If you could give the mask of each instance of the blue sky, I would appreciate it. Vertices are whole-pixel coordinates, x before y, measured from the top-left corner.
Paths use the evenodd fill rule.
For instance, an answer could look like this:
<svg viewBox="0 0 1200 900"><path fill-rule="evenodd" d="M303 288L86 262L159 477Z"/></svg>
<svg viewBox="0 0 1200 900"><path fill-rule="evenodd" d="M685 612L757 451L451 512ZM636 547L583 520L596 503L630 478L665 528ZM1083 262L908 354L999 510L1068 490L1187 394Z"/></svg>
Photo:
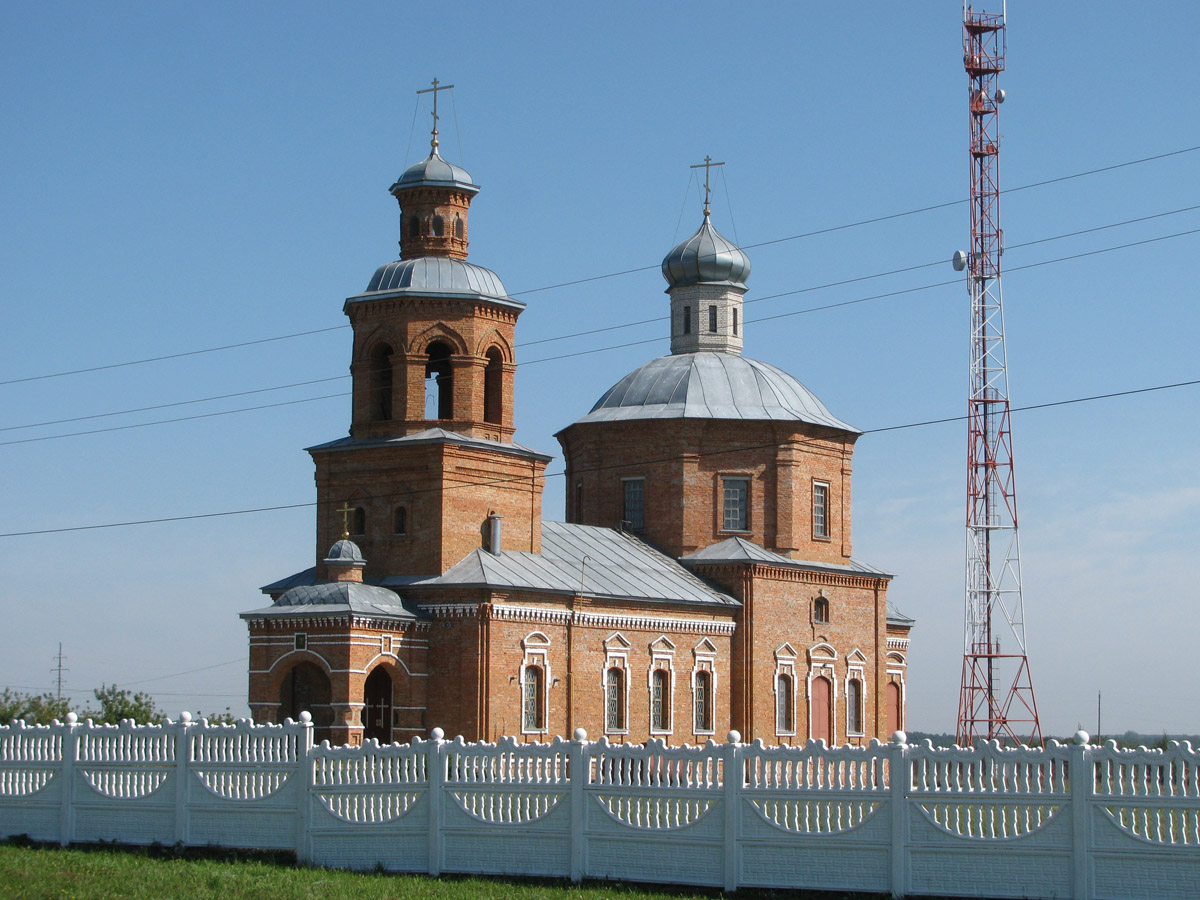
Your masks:
<svg viewBox="0 0 1200 900"><path fill-rule="evenodd" d="M302 448L346 433L350 335L340 308L397 249L396 205L385 189L428 149L428 103L415 95L435 77L457 86L443 106L442 149L483 187L472 207L471 260L494 270L528 307L518 323L517 440L557 454L553 433L580 416L622 374L667 350L665 322L562 340L564 335L666 315L659 260L700 222L694 162L723 160L712 208L718 229L747 247L754 266L747 301L746 316L746 353L793 372L841 418L866 431L960 415L966 410L968 305L965 285L944 260L969 241L966 203L836 231L826 229L966 199L967 113L957 2L901 4L547 4L202 4L9 4L0 25L0 286L7 314L0 339L1 532L21 532L312 502L312 463ZM1012 3L1000 181L1009 189L1166 154L1171 156L1004 194L1005 288L1012 405L1019 407L1199 379L1194 271L1200 206L1200 150L1194 110L1200 8L1194 4ZM1200 540L1196 386L1020 413L1013 417L1030 656L1045 730L1094 729L1097 691L1104 691L1104 730L1200 732L1200 694L1190 677L1198 619L1194 569ZM112 681L151 691L167 710L244 710L246 632L236 613L263 604L256 587L312 564L313 510L308 508L162 524L0 538L6 565L0 686L50 689L52 657L62 641L73 697ZM966 425L959 422L863 435L854 458L854 554L896 573L892 599L916 620L910 667L910 728L953 730L961 659ZM303 337L60 378L21 379L312 331ZM323 383L146 412L31 428L21 426L319 380ZM29 439L286 402L292 405L61 439ZM562 478L549 478L544 515L562 518ZM820 286L929 263L929 267L826 289ZM1141 218L1146 221L1026 246L1020 245ZM631 274L546 290L549 286L633 269Z"/></svg>

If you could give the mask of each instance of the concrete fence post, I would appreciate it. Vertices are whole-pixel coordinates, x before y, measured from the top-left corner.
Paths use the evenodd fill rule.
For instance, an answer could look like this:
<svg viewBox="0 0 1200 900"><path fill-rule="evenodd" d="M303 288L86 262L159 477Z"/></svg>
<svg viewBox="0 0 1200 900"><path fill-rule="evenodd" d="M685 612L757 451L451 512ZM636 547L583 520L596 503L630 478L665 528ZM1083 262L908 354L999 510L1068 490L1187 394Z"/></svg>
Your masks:
<svg viewBox="0 0 1200 900"><path fill-rule="evenodd" d="M1091 900L1092 892L1089 880L1087 855L1088 843L1088 802L1094 789L1093 765L1090 758L1089 735L1080 729L1074 736L1074 743L1070 749L1070 761L1068 773L1071 802L1072 867L1072 892L1074 900Z"/></svg>
<svg viewBox="0 0 1200 900"><path fill-rule="evenodd" d="M439 727L432 730L431 740L426 743L429 817L429 844L428 875L437 876L441 874L442 816L442 791L445 778L445 768L447 756L446 744L444 740L444 730Z"/></svg>
<svg viewBox="0 0 1200 900"><path fill-rule="evenodd" d="M582 881L584 873L584 833L586 789L589 779L589 755L586 729L576 728L569 752L569 772L571 796L570 845L570 879L574 882Z"/></svg>
<svg viewBox="0 0 1200 900"><path fill-rule="evenodd" d="M302 864L310 863L312 856L312 846L311 829L314 787L313 730L311 713L303 710L300 714L300 723L304 729L296 738L296 755L294 776L298 782L296 794L298 803L296 852L298 862Z"/></svg>
<svg viewBox="0 0 1200 900"><path fill-rule="evenodd" d="M63 726L61 775L62 781L62 795L59 828L60 845L67 846L72 842L74 829L74 770L78 757L78 737L76 732L79 727L77 713L71 712L66 715L66 722Z"/></svg>
<svg viewBox="0 0 1200 900"><path fill-rule="evenodd" d="M741 810L741 799L743 784L741 736L737 730L730 730L727 736L727 742L722 749L723 765L723 789L724 861L723 865L724 891L731 892L737 890L739 880L738 865L738 822Z"/></svg>
<svg viewBox="0 0 1200 900"><path fill-rule="evenodd" d="M906 734L898 730L892 735L892 741L888 746L888 772L890 796L890 884L892 896L898 898L905 897L908 869L906 824L907 820L907 798L911 780L908 768Z"/></svg>
<svg viewBox="0 0 1200 900"><path fill-rule="evenodd" d="M189 711L182 711L179 720L173 724L175 761L175 777L176 781L175 800L174 839L176 844L185 844L189 842L188 800L189 802L190 743L188 733L192 724L192 717Z"/></svg>

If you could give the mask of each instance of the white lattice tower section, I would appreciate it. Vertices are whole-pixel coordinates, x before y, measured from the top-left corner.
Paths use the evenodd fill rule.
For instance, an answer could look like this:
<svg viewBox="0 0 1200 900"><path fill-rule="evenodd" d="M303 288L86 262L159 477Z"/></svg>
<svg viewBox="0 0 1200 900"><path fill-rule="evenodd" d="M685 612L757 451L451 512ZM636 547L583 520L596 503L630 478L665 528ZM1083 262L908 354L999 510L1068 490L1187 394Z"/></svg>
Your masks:
<svg viewBox="0 0 1200 900"><path fill-rule="evenodd" d="M966 261L971 306L970 381L968 428L967 528L964 653L956 741L965 747L980 738L1041 745L1042 738L1026 649L1015 485L1010 420L1001 279L1003 233L1000 225L998 106L1004 97L996 82L1005 65L1005 16L965 8L963 29L964 63L969 79L971 198L971 245Z"/></svg>

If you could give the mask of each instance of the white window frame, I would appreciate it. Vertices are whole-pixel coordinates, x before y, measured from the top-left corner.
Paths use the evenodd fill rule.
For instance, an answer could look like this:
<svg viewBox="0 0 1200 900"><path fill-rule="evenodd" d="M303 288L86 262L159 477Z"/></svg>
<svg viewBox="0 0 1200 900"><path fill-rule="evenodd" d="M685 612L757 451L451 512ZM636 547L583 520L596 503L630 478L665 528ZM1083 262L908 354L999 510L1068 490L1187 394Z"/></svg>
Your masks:
<svg viewBox="0 0 1200 900"><path fill-rule="evenodd" d="M690 678L692 693L691 703L692 721L692 732L696 735L712 735L716 733L716 706L717 684L716 658L718 654L717 648L706 638L693 648L694 663ZM706 672L708 676L708 688L709 694L706 699L707 713L709 724L707 728L700 728L696 713L696 695L699 672Z"/></svg>
<svg viewBox="0 0 1200 900"><path fill-rule="evenodd" d="M795 669L797 654L794 648L790 644L786 643L775 650L776 665L773 677L772 692L775 699L774 708L774 724L776 737L794 737L796 733L796 698L797 682ZM791 696L786 698L791 724L790 729L780 729L779 704L779 694L780 676L787 676L790 680L790 690Z"/></svg>
<svg viewBox="0 0 1200 900"><path fill-rule="evenodd" d="M867 720L866 716L868 692L868 684L865 675L868 660L862 651L856 648L849 653L846 658L848 668L845 683L845 703L846 737L864 737L867 730ZM849 686L851 681L857 681L859 685L858 709L859 721L857 730L851 730L851 696Z"/></svg>
<svg viewBox="0 0 1200 900"><path fill-rule="evenodd" d="M600 674L601 695L603 700L602 711L604 735L624 735L629 733L629 712L630 670L628 658L632 646L619 632L615 632L604 641L605 655L604 665ZM607 674L612 669L618 669L623 673L624 681L622 688L622 716L623 728L609 728L607 700Z"/></svg>
<svg viewBox="0 0 1200 900"><path fill-rule="evenodd" d="M831 495L830 484L824 481L814 480L812 484L812 535L815 540L832 540L832 530L830 526L830 503ZM822 527L818 528L818 510L817 497L820 492L824 499L821 514Z"/></svg>
<svg viewBox="0 0 1200 900"><path fill-rule="evenodd" d="M293 651L304 651L308 649L308 634L305 632L298 632L293 634Z"/></svg>
<svg viewBox="0 0 1200 900"><path fill-rule="evenodd" d="M719 531L724 533L745 534L752 532L752 520L750 515L752 504L751 500L752 494L753 477L748 473L722 473L719 477L719 491L720 503L718 510L720 526ZM729 482L741 482L744 486L742 528L729 527L726 512L726 494Z"/></svg>
<svg viewBox="0 0 1200 900"><path fill-rule="evenodd" d="M674 658L676 647L665 635L661 635L650 644L650 663L647 674L647 683L649 706L649 733L653 736L668 736L673 734L675 705L674 704L675 676ZM663 700L666 706L666 728L656 727L654 720L654 673L658 670L666 671L666 693Z"/></svg>
<svg viewBox="0 0 1200 900"><path fill-rule="evenodd" d="M517 677L518 708L522 734L548 734L550 714L549 693L551 682L551 672L549 658L551 643L549 638L542 632L534 631L521 640L524 653ZM542 673L542 688L541 705L542 717L541 727L528 728L525 719L525 674L528 667L539 667Z"/></svg>

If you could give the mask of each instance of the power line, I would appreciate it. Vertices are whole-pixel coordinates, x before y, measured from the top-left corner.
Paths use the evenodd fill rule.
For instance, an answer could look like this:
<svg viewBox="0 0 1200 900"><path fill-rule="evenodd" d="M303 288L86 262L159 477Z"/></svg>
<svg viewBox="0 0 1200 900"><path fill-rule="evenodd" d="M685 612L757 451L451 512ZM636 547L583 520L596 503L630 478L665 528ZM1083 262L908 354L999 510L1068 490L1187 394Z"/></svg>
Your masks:
<svg viewBox="0 0 1200 900"><path fill-rule="evenodd" d="M316 501L310 502L198 514L194 514L82 526L76 526L6 533L0 533L0 538L32 536L194 520L313 507L317 506ZM1011 412L1024 412L1200 385L1200 379L1184 381L1035 404L1012 408ZM463 482L442 487L403 492L409 495L527 481L532 476L515 476L483 482ZM870 434L965 421L966 415L959 415L942 418L862 430L861 434ZM733 454L777 446L777 441L767 444L742 446L737 448L696 453L701 457ZM623 464L591 467L583 471L592 472L628 466ZM639 461L644 464L671 461L676 456ZM545 473L544 478L562 477L566 475L565 471Z"/></svg>
<svg viewBox="0 0 1200 900"><path fill-rule="evenodd" d="M5 380L0 382L2 386L95 372L211 353L291 339L345 329L351 326L344 324L335 326L218 346L90 367ZM752 249L855 228L938 210L967 202L965 198L815 230L785 237L744 245L741 249ZM1190 153L1200 149L1199 145L1189 147L1005 189L1002 193L1014 193ZM657 269L659 265L647 265L555 284L514 292L513 297L552 290Z"/></svg>
<svg viewBox="0 0 1200 900"><path fill-rule="evenodd" d="M0 447L121 431L264 410L350 396L349 391L334 394L154 421L4 441L0 441ZM917 293L961 283L960 277L949 280L862 297L746 320L747 325L840 308ZM351 376L334 376L270 388L257 389L202 399L184 401L118 412L105 413L41 423L47 425L64 423L231 398L337 380ZM1010 273L1200 233L1200 228L1181 232L1008 268ZM533 365L659 342L665 337L659 336L525 361L521 365ZM1025 247L1199 209L1198 205L1190 207L1014 245L1012 249ZM798 289L757 298L745 302L750 303L790 296L875 278L881 275L869 275L834 283ZM893 274L945 264L941 261L912 266L882 274ZM39 427L31 424L1 428L0 431ZM580 334L591 334L630 326L619 325ZM660 322L661 317L633 324Z"/></svg>

